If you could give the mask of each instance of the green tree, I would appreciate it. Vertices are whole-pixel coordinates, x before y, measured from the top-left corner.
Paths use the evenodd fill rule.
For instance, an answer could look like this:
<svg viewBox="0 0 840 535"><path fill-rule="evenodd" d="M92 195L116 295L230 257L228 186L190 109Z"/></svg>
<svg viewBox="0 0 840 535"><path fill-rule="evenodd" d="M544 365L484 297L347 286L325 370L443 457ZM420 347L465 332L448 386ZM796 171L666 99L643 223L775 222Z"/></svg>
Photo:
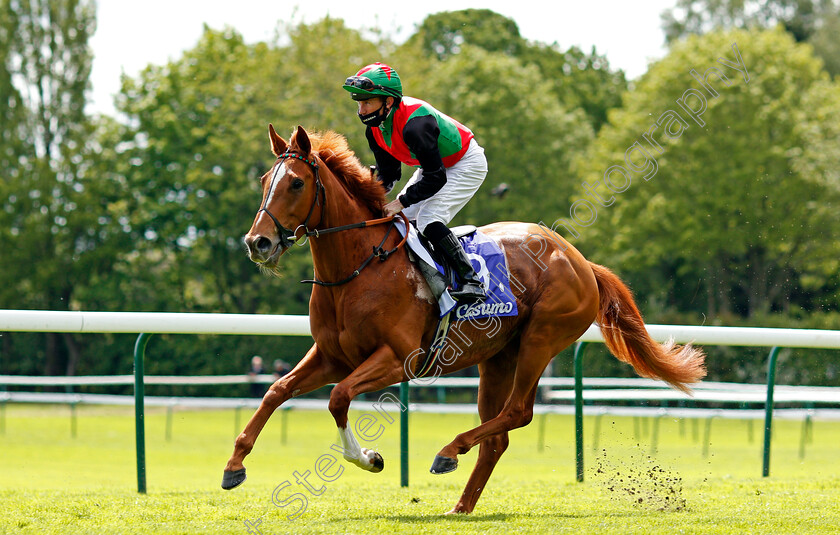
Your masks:
<svg viewBox="0 0 840 535"><path fill-rule="evenodd" d="M418 96L470 126L486 153L489 169L485 184L474 200L463 209L457 220L482 224L508 219L530 221L544 213L554 213L573 191L576 183L572 169L572 160L575 154L583 150L592 138L591 128L580 110L570 111L563 107L551 93L550 84L542 78L539 70L533 65L527 66L515 58L465 45L465 52L436 63L424 71L417 71L409 64L400 76L410 81ZM504 182L511 188L503 198L492 197L490 189Z"/></svg>
<svg viewBox="0 0 840 535"><path fill-rule="evenodd" d="M823 81L814 84L803 96L802 106L797 111L799 116L796 122L795 133L798 138L805 141L791 150L794 168L801 177L813 183L816 188L827 191L824 198L815 198L808 207L816 212L822 212L826 220L831 220L837 209L837 202L832 202L840 193L840 83ZM803 296L811 299L813 310L836 310L840 301L840 259L829 249L815 251L812 265L813 273L804 275L802 279ZM829 233L824 239L831 240L833 236Z"/></svg>
<svg viewBox="0 0 840 535"><path fill-rule="evenodd" d="M378 61L388 62L391 45L387 40L372 42L366 39L356 30L347 28L342 20L327 17L312 24L300 24L286 28L288 45L274 47L277 71L287 77L288 81L273 98L275 106L282 106L281 125L290 132L294 126L300 124L311 130L331 130L341 133L347 137L350 144L360 155L366 158L373 155L367 150L367 142L357 116L356 104L342 87L344 80L365 65Z"/></svg>
<svg viewBox="0 0 840 535"><path fill-rule="evenodd" d="M26 155L26 111L19 91L12 82L14 71L13 55L11 49L15 31L15 21L8 5L3 5L0 11L0 122L3 126L0 130L0 204L0 244L7 245L11 244L17 231L12 226L14 207L17 195L22 194L16 187L21 181L20 159ZM0 271L0 302L10 304L19 301L20 286L16 284L18 273L11 266ZM8 247L2 248L6 251L12 250Z"/></svg>
<svg viewBox="0 0 840 535"><path fill-rule="evenodd" d="M4 63L3 72L13 74L14 88L4 83L4 118L11 116L13 123L3 142L13 141L13 149L4 149L4 153L17 155L16 161L6 163L4 182L2 248L4 252L4 283L13 280L16 291L2 293L4 307L66 309L75 308L76 289L83 285L92 273L107 271L112 254L102 247L111 235L101 228L98 220L114 191L88 172L92 155L88 143L93 129L84 112L92 57L87 41L95 29L95 8L94 3L76 0L48 1L6 0L2 2ZM80 354L78 339L71 335L44 335L43 369L49 373L73 373Z"/></svg>
<svg viewBox="0 0 840 535"><path fill-rule="evenodd" d="M840 73L840 47L836 38L840 27L840 4L835 0L678 0L676 7L665 11L662 15L662 24L669 44L689 35L698 35L714 30L737 29L770 29L779 24L798 42L808 42L814 46L817 55L823 59L827 71L833 75Z"/></svg>
<svg viewBox="0 0 840 535"><path fill-rule="evenodd" d="M598 206L598 222L581 232L585 247L598 250L593 259L614 265L629 275L655 308L702 312L716 320L735 314L749 317L813 306L801 288L832 284L827 274L837 262L837 191L807 169L800 155L808 151L812 167L826 165L804 147L830 145L836 138L836 129L823 121L826 114L837 113L829 95L836 94L809 47L796 44L789 34L779 31L734 31L689 38L675 45L664 59L656 63L627 95L625 108L612 114L610 124L601 131L591 153L580 163L591 184L600 179L602 199L615 199L609 207ZM670 124L672 136L666 135L667 118L681 117ZM706 82L707 88L690 74L691 69ZM602 186L605 180L613 182L612 192ZM745 73L731 67L743 62ZM692 117L686 109L703 110ZM613 165L620 165L627 171L624 175ZM715 74L726 75L728 85Z"/></svg>
<svg viewBox="0 0 840 535"><path fill-rule="evenodd" d="M837 7L834 11L825 13L821 18L819 25L813 34L809 36L808 41L814 48L816 53L824 62L826 71L836 77L840 72L840 41L837 37L840 33L840 7Z"/></svg>
<svg viewBox="0 0 840 535"><path fill-rule="evenodd" d="M581 109L586 115L593 129L597 132L607 121L608 110L621 107L621 96L627 88L627 82L623 71L611 69L606 57L597 53L594 46L589 54L576 47L572 47L562 53L557 44L549 45L534 43L524 49L519 58L527 64L536 64L539 68L543 79L550 82L551 91L566 108L573 109Z"/></svg>
<svg viewBox="0 0 840 535"><path fill-rule="evenodd" d="M429 15L408 41L413 44L419 44L420 48L440 60L444 60L460 53L464 44L480 47L489 52L496 52L517 57L527 44L521 36L515 21L488 9L467 9L457 11L447 11Z"/></svg>
<svg viewBox="0 0 840 535"><path fill-rule="evenodd" d="M606 120L607 110L619 106L621 93L628 87L623 71L612 70L606 57L598 54L594 47L588 55L576 46L562 52L558 44L532 43L523 38L515 21L488 9L466 9L458 11L449 11L429 15L406 44L441 61L456 57L469 47L477 47L489 52L517 58L527 65L538 66L542 79L552 83L547 86L549 93L554 95L565 108L572 109L581 108L585 113L596 132ZM530 98L531 92L522 94L520 98Z"/></svg>
<svg viewBox="0 0 840 535"><path fill-rule="evenodd" d="M821 16L834 8L833 0L678 0L676 7L664 11L662 15L663 28L666 34L666 41L670 43L688 35L700 35L714 30L739 28L744 29L768 29L780 23L794 38L798 42L805 42L817 30Z"/></svg>
<svg viewBox="0 0 840 535"><path fill-rule="evenodd" d="M139 206L129 220L138 253L127 260L131 270L140 275L131 285L134 306L160 310L221 311L256 311L255 292L236 292L239 287L255 281L255 272L247 271L238 237L245 233L259 195L258 177L270 166L270 156L260 142L257 126L272 120L272 94L287 81L279 78L275 83L254 83L254 76L275 65L267 45L246 46L239 35L232 31L217 32L207 29L196 47L166 66L148 66L137 80L125 78L117 107L131 119L134 127L127 132L128 157L133 164L126 177Z"/></svg>

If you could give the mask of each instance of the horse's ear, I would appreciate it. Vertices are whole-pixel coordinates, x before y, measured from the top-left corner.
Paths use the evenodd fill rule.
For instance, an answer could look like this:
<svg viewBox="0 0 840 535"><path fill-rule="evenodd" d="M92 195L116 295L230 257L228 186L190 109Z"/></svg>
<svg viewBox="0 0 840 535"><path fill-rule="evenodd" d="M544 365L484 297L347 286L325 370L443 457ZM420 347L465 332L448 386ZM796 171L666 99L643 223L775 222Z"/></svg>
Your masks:
<svg viewBox="0 0 840 535"><path fill-rule="evenodd" d="M272 124L269 124L269 136L271 144L272 151L275 156L278 157L284 153L287 149L288 145L286 141L279 136L274 129Z"/></svg>
<svg viewBox="0 0 840 535"><path fill-rule="evenodd" d="M292 135L291 144L294 150L304 157L308 156L311 150L311 143L307 133L302 126L299 125Z"/></svg>

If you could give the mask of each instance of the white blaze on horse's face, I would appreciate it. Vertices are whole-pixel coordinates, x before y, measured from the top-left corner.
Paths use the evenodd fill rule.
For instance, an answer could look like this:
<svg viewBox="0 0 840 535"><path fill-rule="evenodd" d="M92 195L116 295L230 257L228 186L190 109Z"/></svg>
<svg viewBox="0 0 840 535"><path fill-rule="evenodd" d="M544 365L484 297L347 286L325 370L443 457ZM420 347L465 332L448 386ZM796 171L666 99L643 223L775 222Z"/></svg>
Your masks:
<svg viewBox="0 0 840 535"><path fill-rule="evenodd" d="M305 184L304 178L291 169L291 160L283 159L278 161L272 169L262 177L263 195L261 207L244 241L251 260L262 265L275 264L277 257L285 251L288 244L284 245L278 224L293 229L297 227L294 213L298 207Z"/></svg>
<svg viewBox="0 0 840 535"><path fill-rule="evenodd" d="M266 210L259 213L260 217L266 216L266 224L276 226L269 213L274 215L281 224L292 229L296 228L301 222L296 219L301 216L299 212L307 208L300 206L306 184L306 176L292 169L293 159L281 159L265 177L269 177L268 188L264 196L262 206Z"/></svg>
<svg viewBox="0 0 840 535"><path fill-rule="evenodd" d="M280 183L286 178L288 171L289 160L282 160L272 169L269 185L269 189L265 196L263 204L264 206L271 207L275 198L276 192ZM268 216L264 213L261 213L260 216Z"/></svg>
<svg viewBox="0 0 840 535"><path fill-rule="evenodd" d="M287 186L289 180L293 180L291 170L289 167L290 160L281 160L271 171L271 177L268 183L268 189L263 200L263 206L269 209L278 218L282 218L284 214L280 213L276 208L274 208L278 190L281 192L289 188ZM274 222L268 214L264 212L260 212L259 217L265 217L267 226L274 227Z"/></svg>

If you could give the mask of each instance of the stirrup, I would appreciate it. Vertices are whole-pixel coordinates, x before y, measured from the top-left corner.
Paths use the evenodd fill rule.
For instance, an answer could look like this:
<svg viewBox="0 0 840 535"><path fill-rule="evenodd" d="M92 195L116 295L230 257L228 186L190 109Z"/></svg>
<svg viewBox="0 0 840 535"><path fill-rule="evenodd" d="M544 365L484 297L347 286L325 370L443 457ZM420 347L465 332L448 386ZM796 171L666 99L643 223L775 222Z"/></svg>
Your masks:
<svg viewBox="0 0 840 535"><path fill-rule="evenodd" d="M487 294L483 284L480 282L466 281L459 290L454 290L450 291L450 295L455 299L463 303L469 303L480 302L487 298Z"/></svg>

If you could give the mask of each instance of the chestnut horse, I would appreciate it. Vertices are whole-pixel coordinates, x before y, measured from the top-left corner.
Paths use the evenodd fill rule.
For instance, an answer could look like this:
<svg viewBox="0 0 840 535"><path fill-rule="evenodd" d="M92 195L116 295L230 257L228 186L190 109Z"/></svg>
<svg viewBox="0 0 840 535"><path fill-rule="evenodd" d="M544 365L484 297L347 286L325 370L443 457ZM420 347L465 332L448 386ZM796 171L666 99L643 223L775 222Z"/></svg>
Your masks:
<svg viewBox="0 0 840 535"><path fill-rule="evenodd" d="M413 361L419 348L429 348L438 319L438 307L423 277L400 246L402 238L397 232L389 232L381 208L386 201L384 190L353 154L343 137L333 132L310 136L299 125L288 143L269 126L270 145L277 161L262 178L262 205L244 241L251 260L265 270L274 271L282 254L305 235L309 236L316 280L327 284L314 284L309 305L311 332L315 343L294 369L271 386L255 413L235 441L235 448L226 466L222 487L231 489L245 481L244 460L270 416L284 401L334 382L328 407L338 427L346 460L370 472L382 471L382 456L359 445L348 423L349 402L357 396L413 379L420 363ZM508 432L531 422L539 378L552 358L579 338L595 320L599 325L609 350L642 376L660 379L681 390L705 376L704 353L689 345L659 344L649 336L628 288L608 269L588 261L561 236L533 223L503 222L478 229L498 243L505 254L519 315L499 318L491 333L475 322L463 320L452 327L471 343L454 359L437 363L441 375L477 364L480 376L477 402L481 425L458 435L436 455L431 472L444 474L457 468L457 456L481 445L476 465L452 513L471 513L508 441ZM394 253L371 263L370 250L377 245Z"/></svg>

